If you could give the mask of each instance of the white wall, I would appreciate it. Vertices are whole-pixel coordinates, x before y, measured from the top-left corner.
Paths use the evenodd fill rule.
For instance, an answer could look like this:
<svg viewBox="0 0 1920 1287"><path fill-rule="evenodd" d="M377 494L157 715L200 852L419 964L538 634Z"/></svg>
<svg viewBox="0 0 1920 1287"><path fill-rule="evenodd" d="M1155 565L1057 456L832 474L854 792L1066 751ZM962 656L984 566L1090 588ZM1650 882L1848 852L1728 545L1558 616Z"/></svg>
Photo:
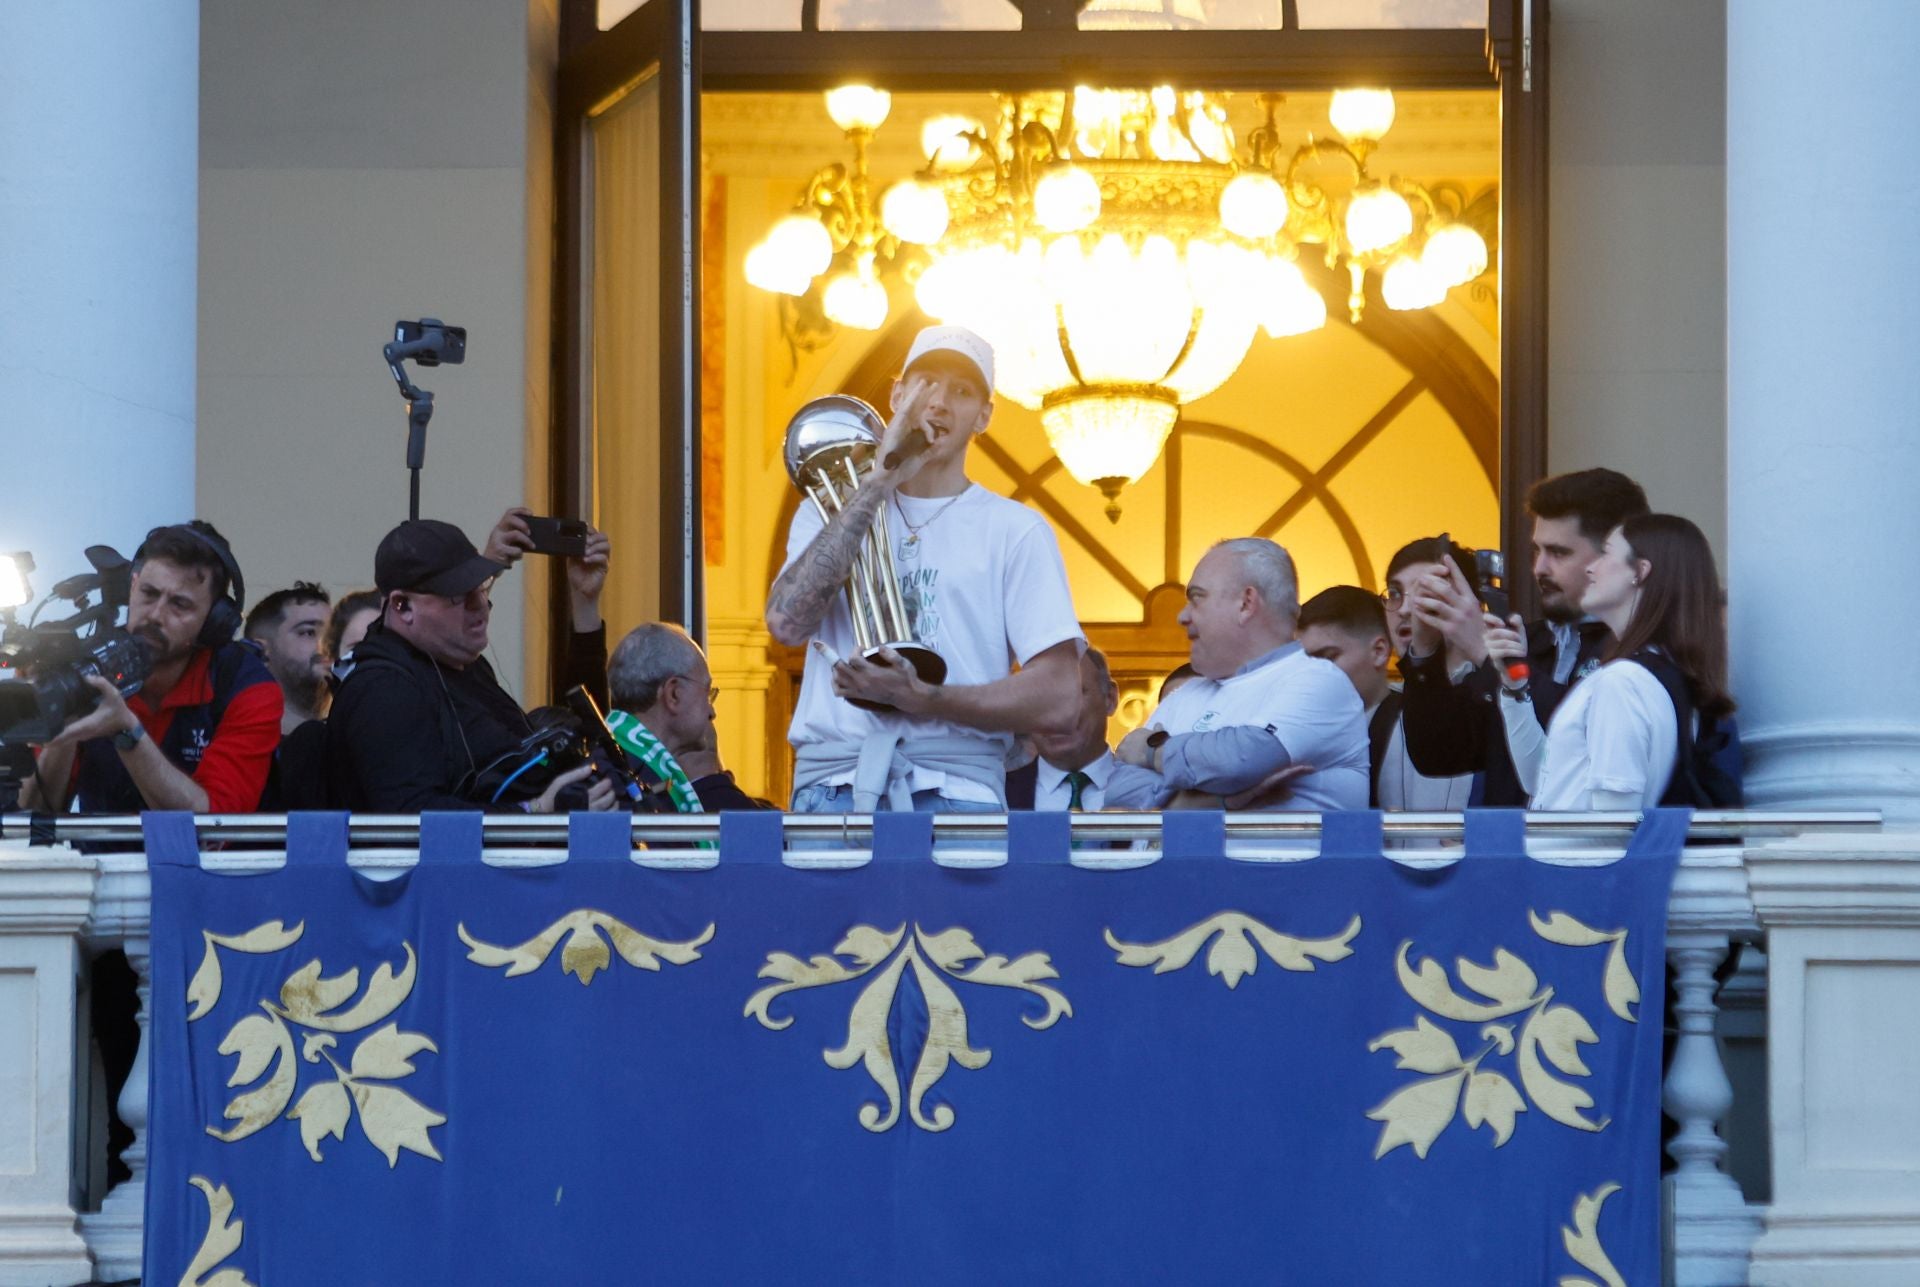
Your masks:
<svg viewBox="0 0 1920 1287"><path fill-rule="evenodd" d="M544 510L544 496L528 496L530 419L546 417L546 264L550 251L551 0L495 0L332 0L324 5L204 0L202 23L198 482L199 510L231 536L254 597L298 579L317 579L336 591L371 584L373 552L382 533L406 515L405 408L378 352L395 319L433 315L470 330L467 364L419 372L415 382L437 394L424 471L422 515L456 521L478 542L504 507L524 500ZM494 662L511 688L522 673L524 577L516 572L495 591Z"/></svg>
<svg viewBox="0 0 1920 1287"><path fill-rule="evenodd" d="M1725 566L1725 136L1726 0L1554 0L1551 15L1549 468L1554 472L1600 465L1621 469L1646 485L1653 507L1692 517L1713 540Z"/></svg>

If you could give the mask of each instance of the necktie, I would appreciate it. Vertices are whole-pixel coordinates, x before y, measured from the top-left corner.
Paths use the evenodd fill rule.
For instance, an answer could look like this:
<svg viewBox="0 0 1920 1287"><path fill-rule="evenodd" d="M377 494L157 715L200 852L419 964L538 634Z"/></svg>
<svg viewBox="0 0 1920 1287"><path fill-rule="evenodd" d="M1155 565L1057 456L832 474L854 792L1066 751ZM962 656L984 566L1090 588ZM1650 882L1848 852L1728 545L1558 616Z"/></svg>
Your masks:
<svg viewBox="0 0 1920 1287"><path fill-rule="evenodd" d="M1067 775L1066 780L1069 785L1070 791L1068 806L1069 811L1081 811L1083 790L1091 784L1091 778L1084 771L1074 770Z"/></svg>

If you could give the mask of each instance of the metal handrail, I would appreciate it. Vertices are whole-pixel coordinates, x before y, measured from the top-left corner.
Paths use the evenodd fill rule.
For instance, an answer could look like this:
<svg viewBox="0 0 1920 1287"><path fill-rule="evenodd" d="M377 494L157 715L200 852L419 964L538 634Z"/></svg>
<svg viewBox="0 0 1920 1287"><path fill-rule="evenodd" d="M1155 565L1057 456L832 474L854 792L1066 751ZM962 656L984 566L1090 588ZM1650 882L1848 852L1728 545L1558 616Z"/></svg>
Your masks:
<svg viewBox="0 0 1920 1287"><path fill-rule="evenodd" d="M1883 825L1879 810L1819 811L1697 810L1689 831L1689 840L1750 840L1818 831L1876 831ZM40 815L0 813L0 840L35 837L46 843L140 844L143 838L139 815ZM1640 812L1527 813L1526 828L1529 836L1621 840L1640 823ZM485 814L481 820L484 847L565 847L570 820L564 815ZM205 814L195 816L201 842L255 845L285 843L286 814ZM630 828L635 842L681 845L719 839L719 814L634 815ZM1245 812L1225 816L1227 838L1265 840L1313 837L1320 832L1321 816L1318 812ZM1072 815L1072 832L1076 837L1104 840L1158 839L1162 813L1117 811ZM789 839L855 841L872 839L872 815L786 815L782 819ZM350 846L418 845L419 815L358 814L348 817ZM1462 813L1386 813L1382 825L1387 839L1460 839L1465 827ZM1005 814L938 814L932 823L936 840L1004 841L1008 825Z"/></svg>

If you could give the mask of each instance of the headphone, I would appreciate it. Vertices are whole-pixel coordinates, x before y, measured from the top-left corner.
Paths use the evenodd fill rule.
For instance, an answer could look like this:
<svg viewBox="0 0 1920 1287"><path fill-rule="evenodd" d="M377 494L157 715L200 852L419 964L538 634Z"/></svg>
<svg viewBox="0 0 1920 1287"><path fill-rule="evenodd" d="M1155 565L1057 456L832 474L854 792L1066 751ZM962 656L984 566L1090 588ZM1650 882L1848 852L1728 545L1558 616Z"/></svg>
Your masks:
<svg viewBox="0 0 1920 1287"><path fill-rule="evenodd" d="M210 536L187 524L177 524L154 529L148 535L149 540L163 531L184 534L214 554L228 577L228 585L224 594L213 602L196 640L198 647L216 648L231 641L239 634L244 622L243 610L245 595L244 581L239 567L230 549L224 541Z"/></svg>

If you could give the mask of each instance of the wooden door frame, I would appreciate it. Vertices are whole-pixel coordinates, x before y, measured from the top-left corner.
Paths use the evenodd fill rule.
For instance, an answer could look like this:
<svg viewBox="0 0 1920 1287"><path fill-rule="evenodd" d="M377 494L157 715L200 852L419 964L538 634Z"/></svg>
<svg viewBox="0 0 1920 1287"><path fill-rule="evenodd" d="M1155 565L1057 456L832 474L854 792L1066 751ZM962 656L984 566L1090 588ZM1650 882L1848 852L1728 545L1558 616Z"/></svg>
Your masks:
<svg viewBox="0 0 1920 1287"><path fill-rule="evenodd" d="M1547 471L1548 0L1489 0L1488 28L1479 30L1080 31L1066 25L1075 10L1064 0L1024 0L1026 26L1020 31L698 31L698 0L650 0L611 30L595 31L595 0L562 0L556 162L554 418L550 445L555 513L581 513L587 486L580 467L591 376L585 269L582 147L588 112L652 66L674 16L691 9L694 19L679 62L663 58L662 136L690 138L696 160L698 92L823 90L852 79L869 79L900 91L1045 88L1078 83L1168 83L1216 89L1327 89L1359 83L1410 89L1497 88L1501 97L1502 143L1500 261L1500 528L1518 611L1535 611L1525 491ZM662 497L662 606L698 636L702 628L697 562L683 556L698 547L698 339L662 363L662 476L691 478L692 491ZM663 146L663 204L697 219L699 176L668 163ZM662 289L663 309L688 318L698 302L698 257L685 265L676 251L662 259L663 281L693 281L688 299ZM565 584L556 578L551 619L556 632L565 628ZM693 585L682 580L682 564L694 568ZM688 432L668 433L675 416Z"/></svg>

